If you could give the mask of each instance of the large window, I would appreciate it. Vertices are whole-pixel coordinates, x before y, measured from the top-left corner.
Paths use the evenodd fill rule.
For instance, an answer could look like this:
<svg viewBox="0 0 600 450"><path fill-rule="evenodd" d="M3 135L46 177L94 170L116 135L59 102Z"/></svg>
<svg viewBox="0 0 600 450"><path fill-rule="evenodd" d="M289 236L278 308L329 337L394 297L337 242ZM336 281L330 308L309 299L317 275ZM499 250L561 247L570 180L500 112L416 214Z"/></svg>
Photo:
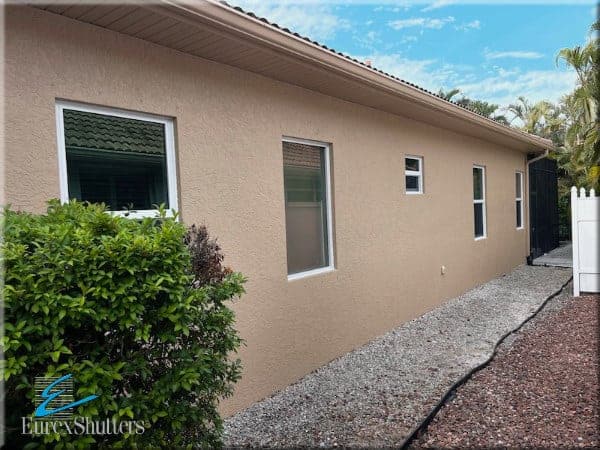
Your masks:
<svg viewBox="0 0 600 450"><path fill-rule="evenodd" d="M515 198L516 212L516 229L523 229L523 172L516 172L515 177L516 175L516 194Z"/></svg>
<svg viewBox="0 0 600 450"><path fill-rule="evenodd" d="M287 252L288 278L292 279L333 269L333 254L331 232L331 222L332 218L330 200L329 165L329 145L287 138L283 142L283 158Z"/></svg>
<svg viewBox="0 0 600 450"><path fill-rule="evenodd" d="M61 173L61 197L64 202L73 199L105 204L110 211L140 217L156 214L157 205L163 204L170 210L177 210L174 145L172 120L148 115L62 102L57 102L58 139Z"/></svg>
<svg viewBox="0 0 600 450"><path fill-rule="evenodd" d="M423 158L416 156L407 156L405 159L405 186L407 194L423 194Z"/></svg>
<svg viewBox="0 0 600 450"><path fill-rule="evenodd" d="M473 196L474 218L474 233L475 239L482 239L486 237L486 202L485 198L486 194L485 189L485 168L481 166L473 166Z"/></svg>

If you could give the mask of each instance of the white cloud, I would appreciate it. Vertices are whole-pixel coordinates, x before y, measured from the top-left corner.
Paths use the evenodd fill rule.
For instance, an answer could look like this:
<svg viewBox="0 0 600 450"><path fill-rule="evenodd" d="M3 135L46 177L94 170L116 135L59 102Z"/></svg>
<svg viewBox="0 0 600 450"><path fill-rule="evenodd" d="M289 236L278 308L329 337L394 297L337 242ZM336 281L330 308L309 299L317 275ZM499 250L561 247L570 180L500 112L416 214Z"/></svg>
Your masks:
<svg viewBox="0 0 600 450"><path fill-rule="evenodd" d="M456 85L467 97L483 100L505 106L515 101L518 96L525 96L529 101L549 100L555 103L565 94L573 90L576 82L576 76L574 71L544 70L520 71L516 69L506 70L499 68L496 74L471 83L460 83Z"/></svg>
<svg viewBox="0 0 600 450"><path fill-rule="evenodd" d="M454 64L441 64L437 59L411 59L397 53L391 54L374 53L366 56L356 56L358 60L371 60L373 66L409 82L434 92L442 88L446 89L459 88L464 95L470 98L486 101L505 107L512 103L520 96L524 96L533 102L546 99L555 102L575 87L576 77L574 71L566 70L536 70L524 71L517 68L505 69L497 66L488 74L481 75L475 66Z"/></svg>
<svg viewBox="0 0 600 450"><path fill-rule="evenodd" d="M455 17L449 16L441 19L433 18L427 18L423 17L417 18L401 19L389 22L389 26L397 30L405 28L414 27L426 28L435 29L440 29L444 27L447 23L451 23L455 21Z"/></svg>
<svg viewBox="0 0 600 450"><path fill-rule="evenodd" d="M431 11L432 10L441 8L452 4L456 2L453 0L437 0L432 3L426 7L420 10L423 12Z"/></svg>
<svg viewBox="0 0 600 450"><path fill-rule="evenodd" d="M321 4L309 2L303 3L310 3L310 8L298 1L281 1L277 2L254 0L235 0L235 4L262 17L281 26L308 37L315 40L324 40L332 38L338 30L351 28L347 20L340 17L332 12L331 4Z"/></svg>
<svg viewBox="0 0 600 450"><path fill-rule="evenodd" d="M473 20L473 21L465 23L460 24L455 26L455 29L461 31L468 31L471 29L480 29L481 27L481 22L478 20Z"/></svg>
<svg viewBox="0 0 600 450"><path fill-rule="evenodd" d="M434 59L412 59L405 57L398 53L388 54L374 53L369 55L355 56L359 61L369 60L372 62L372 66L391 74L411 83L418 85L432 91L437 91L442 87L456 84L462 78L453 65L441 65Z"/></svg>
<svg viewBox="0 0 600 450"><path fill-rule="evenodd" d="M538 52L530 51L524 51L520 50L516 51L490 51L486 48L484 52L484 56L487 60L502 59L510 58L517 59L538 59L543 58L544 55Z"/></svg>

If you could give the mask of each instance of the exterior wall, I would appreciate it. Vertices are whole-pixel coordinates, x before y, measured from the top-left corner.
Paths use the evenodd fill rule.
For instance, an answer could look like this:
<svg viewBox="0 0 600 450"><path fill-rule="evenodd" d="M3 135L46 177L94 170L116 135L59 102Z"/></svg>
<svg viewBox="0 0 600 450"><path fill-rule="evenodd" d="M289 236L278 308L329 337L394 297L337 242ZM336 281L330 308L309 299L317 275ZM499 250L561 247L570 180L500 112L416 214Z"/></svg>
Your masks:
<svg viewBox="0 0 600 450"><path fill-rule="evenodd" d="M8 7L6 18L6 200L16 208L40 212L49 197L59 197L59 186L54 104L58 98L175 117L180 210L185 223L205 223L225 250L227 264L248 276L247 295L235 305L239 329L247 345L241 352L245 372L234 397L222 405L226 415L266 396L334 358L471 288L524 262L527 252L528 223L523 230L515 230L515 170L526 172L525 156L517 151L267 79L263 77L166 49L143 41L25 7ZM335 261L336 271L295 281L287 281L282 153L282 135L331 142ZM472 164L486 165L487 240L473 240ZM404 154L424 156L424 195L410 195L404 193ZM441 265L448 267L445 276L440 273Z"/></svg>

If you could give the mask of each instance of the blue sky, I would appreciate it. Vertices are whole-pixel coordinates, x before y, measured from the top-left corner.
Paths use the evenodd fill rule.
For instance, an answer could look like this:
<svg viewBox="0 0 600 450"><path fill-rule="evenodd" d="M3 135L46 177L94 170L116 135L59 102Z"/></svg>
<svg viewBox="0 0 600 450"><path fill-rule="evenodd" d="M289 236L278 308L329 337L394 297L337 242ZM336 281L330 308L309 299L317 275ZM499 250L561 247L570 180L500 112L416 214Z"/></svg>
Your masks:
<svg viewBox="0 0 600 450"><path fill-rule="evenodd" d="M596 15L595 2L582 0L569 2L511 1L436 0L424 1L379 1L360 0L342 1L290 0L282 1L260 0L230 0L235 4L360 60L371 60L374 66L433 91L457 87L469 97L488 101L505 106L521 95L533 101L544 99L555 101L574 88L575 77L572 71L556 66L555 57L560 48L584 44L589 37L589 28Z"/></svg>

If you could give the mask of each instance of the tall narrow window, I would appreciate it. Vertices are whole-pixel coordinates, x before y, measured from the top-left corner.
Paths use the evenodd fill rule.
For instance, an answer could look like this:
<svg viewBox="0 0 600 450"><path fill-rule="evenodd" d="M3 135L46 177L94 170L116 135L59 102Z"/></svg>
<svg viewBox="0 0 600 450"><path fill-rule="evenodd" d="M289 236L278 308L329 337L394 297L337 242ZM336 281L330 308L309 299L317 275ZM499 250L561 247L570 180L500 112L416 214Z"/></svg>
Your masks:
<svg viewBox="0 0 600 450"><path fill-rule="evenodd" d="M523 172L516 172L516 197L515 201L516 209L516 229L523 229Z"/></svg>
<svg viewBox="0 0 600 450"><path fill-rule="evenodd" d="M297 140L285 139L283 143L283 157L287 256L288 274L290 279L324 271L333 267L333 258L331 234L331 216L329 174L329 145Z"/></svg>
<svg viewBox="0 0 600 450"><path fill-rule="evenodd" d="M423 158L415 156L407 156L405 159L405 186L407 194L419 194L423 193Z"/></svg>
<svg viewBox="0 0 600 450"><path fill-rule="evenodd" d="M485 168L481 166L473 166L473 193L474 215L474 233L475 239L482 239L486 237L486 223L485 182Z"/></svg>
<svg viewBox="0 0 600 450"><path fill-rule="evenodd" d="M61 197L63 201L74 199L96 203L104 203L110 211L126 213L133 217L155 215L157 205L163 205L169 209L177 209L177 205L172 123L171 119L105 108L57 102L57 117L61 174Z"/></svg>

